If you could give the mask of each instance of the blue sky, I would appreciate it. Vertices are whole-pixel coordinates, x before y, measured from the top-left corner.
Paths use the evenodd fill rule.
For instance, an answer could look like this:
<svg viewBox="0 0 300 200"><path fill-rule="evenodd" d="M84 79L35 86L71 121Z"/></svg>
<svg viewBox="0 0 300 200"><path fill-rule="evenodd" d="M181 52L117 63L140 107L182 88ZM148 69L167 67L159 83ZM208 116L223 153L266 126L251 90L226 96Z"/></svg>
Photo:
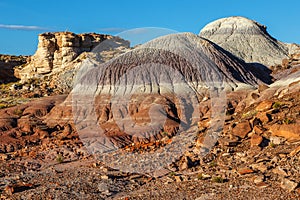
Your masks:
<svg viewBox="0 0 300 200"><path fill-rule="evenodd" d="M189 0L184 1L168 0L150 0L146 1L138 0L72 0L30 0L26 1L20 0L0 0L0 53L7 54L21 54L30 55L34 53L37 47L37 34L49 31L71 31L76 33L91 32L115 34L125 30L144 27L158 27L176 30L179 32L192 32L198 34L201 29L208 23L219 18L231 16L243 16L257 21L267 26L270 34L279 40L286 42L291 42L300 43L300 0L275 1L259 0L217 0L213 1Z"/></svg>

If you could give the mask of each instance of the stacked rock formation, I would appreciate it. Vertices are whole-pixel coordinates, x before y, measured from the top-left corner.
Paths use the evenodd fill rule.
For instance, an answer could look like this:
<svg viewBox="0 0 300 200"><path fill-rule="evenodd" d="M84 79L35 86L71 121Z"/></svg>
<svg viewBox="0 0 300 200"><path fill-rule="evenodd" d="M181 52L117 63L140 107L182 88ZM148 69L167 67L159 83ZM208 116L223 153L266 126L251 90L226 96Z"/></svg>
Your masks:
<svg viewBox="0 0 300 200"><path fill-rule="evenodd" d="M30 62L22 69L16 72L20 79L24 80L28 79L53 72L57 71L61 71L66 65L72 61L79 55L83 52L90 52L94 48L101 42L107 39L111 39L113 37L109 35L97 34L96 33L78 34L79 35L69 32L58 32L54 33L44 33L39 35L39 39L38 47L36 52L31 58Z"/></svg>

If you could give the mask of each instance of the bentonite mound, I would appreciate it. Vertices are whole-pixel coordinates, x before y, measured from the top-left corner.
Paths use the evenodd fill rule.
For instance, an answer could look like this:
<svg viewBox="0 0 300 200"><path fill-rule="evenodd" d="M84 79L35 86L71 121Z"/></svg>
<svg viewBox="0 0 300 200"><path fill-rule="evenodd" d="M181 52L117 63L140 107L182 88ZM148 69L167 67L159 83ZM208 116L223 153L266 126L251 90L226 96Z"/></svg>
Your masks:
<svg viewBox="0 0 300 200"><path fill-rule="evenodd" d="M206 38L219 45L223 48L229 51L235 55L250 63L259 63L268 66L279 64L283 61L281 60L288 57L290 45L281 42L277 40L270 36L266 29L266 26L262 25L255 21L242 17L229 17L225 18L219 19L210 23L203 28L200 32L199 36Z"/></svg>
<svg viewBox="0 0 300 200"><path fill-rule="evenodd" d="M111 93L114 87L120 80L120 78L126 74L131 70L138 66L144 69L144 74L150 74L152 68L158 67L160 71L154 71L165 79L168 75L163 70L162 66L166 66L170 69L177 71L185 78L188 83L192 83L195 91L201 89L205 86L213 86L210 84L217 84L217 82L226 88L235 89L241 87L257 86L258 83L264 81L257 78L249 66L240 59L211 42L205 39L190 33L170 35L158 38L145 44L134 50L124 54L96 68L92 69L81 78L79 83L85 85L98 85L101 89L98 90L99 93ZM151 83L149 90L153 92L153 84L158 85L160 80L149 80L143 76L136 76L137 72L133 72L135 81L127 82L127 89L140 82L144 85L148 80ZM270 74L263 74L266 79Z"/></svg>

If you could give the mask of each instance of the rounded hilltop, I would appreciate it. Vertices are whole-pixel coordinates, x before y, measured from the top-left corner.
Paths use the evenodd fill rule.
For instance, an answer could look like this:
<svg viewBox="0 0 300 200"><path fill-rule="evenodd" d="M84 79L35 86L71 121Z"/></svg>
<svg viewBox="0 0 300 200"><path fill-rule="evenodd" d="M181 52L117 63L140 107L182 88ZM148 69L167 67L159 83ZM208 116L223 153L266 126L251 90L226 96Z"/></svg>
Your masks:
<svg viewBox="0 0 300 200"><path fill-rule="evenodd" d="M210 40L218 45L249 63L259 63L268 66L279 64L281 63L282 59L287 58L290 50L290 45L279 41L272 37L267 31L267 27L253 20L244 17L238 16L222 18L208 24L200 31L199 35Z"/></svg>

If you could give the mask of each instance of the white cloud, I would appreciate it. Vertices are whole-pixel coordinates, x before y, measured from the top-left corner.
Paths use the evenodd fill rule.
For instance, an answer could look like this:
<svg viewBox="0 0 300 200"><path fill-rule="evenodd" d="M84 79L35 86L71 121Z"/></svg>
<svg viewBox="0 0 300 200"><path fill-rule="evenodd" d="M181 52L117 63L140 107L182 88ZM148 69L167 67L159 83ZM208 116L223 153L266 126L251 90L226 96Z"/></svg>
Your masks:
<svg viewBox="0 0 300 200"><path fill-rule="evenodd" d="M20 30L34 31L41 30L49 30L49 29L44 27L34 26L18 25L10 25L0 24L0 29L5 29Z"/></svg>

